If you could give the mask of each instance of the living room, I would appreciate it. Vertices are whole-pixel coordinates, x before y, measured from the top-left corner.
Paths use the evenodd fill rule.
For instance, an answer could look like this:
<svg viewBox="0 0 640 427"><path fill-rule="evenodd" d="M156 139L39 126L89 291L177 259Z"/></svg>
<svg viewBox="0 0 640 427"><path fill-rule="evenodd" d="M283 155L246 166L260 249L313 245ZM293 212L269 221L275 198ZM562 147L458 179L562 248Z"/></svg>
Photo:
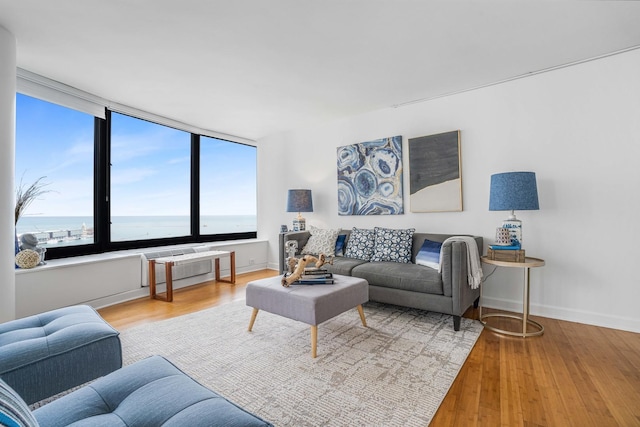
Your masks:
<svg viewBox="0 0 640 427"><path fill-rule="evenodd" d="M490 178L493 173L522 170L536 172L540 210L515 212L523 222L523 246L528 256L543 258L547 264L531 273L531 315L639 333L640 319L634 304L640 296L634 264L634 237L640 235L640 229L634 214L640 206L632 186L640 182L640 171L636 166L640 151L636 142L640 129L637 118L640 107L640 87L637 77L640 67L640 38L635 35L635 43L596 55L515 76L505 70L504 78L430 98L415 96L401 105L382 105L376 109L345 114L340 118L300 125L292 119L290 128L254 138L258 151L258 238L248 246L226 242L222 248L237 251L242 273L263 268L278 269L278 236L281 224L291 225L295 213L284 212L288 188L310 188L313 192L313 212L305 213L307 224L322 228L414 228L420 232L482 235L486 245L494 241L496 229L508 213L488 211ZM401 135L404 149L404 215L339 216L336 189L336 147ZM412 213L408 201L408 139L455 130L461 131L462 212ZM521 311L522 287L512 285L522 281L521 272L498 268L485 285L485 306L512 311ZM4 261L0 281L0 295L3 320L9 320L16 311L17 281L8 247L0 252ZM121 274L119 267L94 270L85 264L77 271L49 281L53 295L78 292L67 284L69 277L105 277L105 281L114 282L107 274ZM15 179L12 173L3 172L2 200L12 199ZM82 296L81 301L100 301L104 305L119 302L116 297L105 302L106 294ZM12 237L15 228L11 220L3 220L1 237ZM5 158L1 169L13 169ZM9 146L3 133L1 150ZM41 273L56 275L55 268ZM12 120L3 113L2 123ZM10 212L12 202L2 209ZM626 25L623 32L634 34ZM0 25L10 25L0 18Z"/></svg>

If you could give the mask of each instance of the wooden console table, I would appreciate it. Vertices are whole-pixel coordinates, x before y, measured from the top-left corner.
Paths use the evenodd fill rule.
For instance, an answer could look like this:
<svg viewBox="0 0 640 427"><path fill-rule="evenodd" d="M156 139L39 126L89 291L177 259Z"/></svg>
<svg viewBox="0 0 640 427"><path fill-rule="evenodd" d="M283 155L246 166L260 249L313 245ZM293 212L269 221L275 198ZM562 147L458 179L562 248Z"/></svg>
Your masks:
<svg viewBox="0 0 640 427"><path fill-rule="evenodd" d="M173 288L172 267L175 265L187 264L206 259L215 259L215 280L218 282L224 282L234 284L236 280L235 261L235 251L208 251L196 253L179 255L159 258L149 260L149 277L150 297L169 302L173 302ZM166 275L166 291L165 295L156 294L156 279L155 268L156 264L164 264ZM230 262L230 279L223 279L220 276L220 258L229 256Z"/></svg>

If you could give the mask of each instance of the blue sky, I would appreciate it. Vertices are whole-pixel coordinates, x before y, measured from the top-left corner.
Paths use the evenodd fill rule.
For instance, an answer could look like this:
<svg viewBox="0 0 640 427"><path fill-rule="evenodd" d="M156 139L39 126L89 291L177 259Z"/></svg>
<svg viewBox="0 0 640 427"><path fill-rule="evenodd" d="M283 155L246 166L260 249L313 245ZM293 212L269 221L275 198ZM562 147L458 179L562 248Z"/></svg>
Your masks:
<svg viewBox="0 0 640 427"><path fill-rule="evenodd" d="M16 186L22 181L26 187L42 176L46 176L48 193L31 205L25 215L62 216L91 216L93 207L93 136L94 118L86 114L18 94L17 99L16 154ZM112 215L189 215L190 133L112 113L112 195ZM201 215L213 215L256 214L256 148L207 137L202 137L201 145Z"/></svg>

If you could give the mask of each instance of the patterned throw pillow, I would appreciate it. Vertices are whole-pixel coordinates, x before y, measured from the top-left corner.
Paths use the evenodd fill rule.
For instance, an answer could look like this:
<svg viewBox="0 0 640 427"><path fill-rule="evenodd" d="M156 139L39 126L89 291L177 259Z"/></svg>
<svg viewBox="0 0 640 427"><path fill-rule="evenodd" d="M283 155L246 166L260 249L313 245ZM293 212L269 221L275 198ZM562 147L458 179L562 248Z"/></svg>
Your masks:
<svg viewBox="0 0 640 427"><path fill-rule="evenodd" d="M14 390L1 380L0 381L0 425L12 427L37 427L38 424L25 402L21 398Z"/></svg>
<svg viewBox="0 0 640 427"><path fill-rule="evenodd" d="M349 237L345 254L345 257L369 261L373 253L375 242L375 234L374 230L366 229L359 229L354 227Z"/></svg>
<svg viewBox="0 0 640 427"><path fill-rule="evenodd" d="M415 228L407 229L391 229L375 227L375 249L370 261L389 261L403 263L410 263L412 252L412 241Z"/></svg>
<svg viewBox="0 0 640 427"><path fill-rule="evenodd" d="M440 266L440 255L442 244L443 243L431 241L426 238L424 242L416 257L416 264L426 266L434 269L439 270Z"/></svg>
<svg viewBox="0 0 640 427"><path fill-rule="evenodd" d="M324 254L327 256L334 256L337 237L340 230L325 229L321 229L311 226L309 230L311 235L301 252L301 254L306 254L315 255Z"/></svg>

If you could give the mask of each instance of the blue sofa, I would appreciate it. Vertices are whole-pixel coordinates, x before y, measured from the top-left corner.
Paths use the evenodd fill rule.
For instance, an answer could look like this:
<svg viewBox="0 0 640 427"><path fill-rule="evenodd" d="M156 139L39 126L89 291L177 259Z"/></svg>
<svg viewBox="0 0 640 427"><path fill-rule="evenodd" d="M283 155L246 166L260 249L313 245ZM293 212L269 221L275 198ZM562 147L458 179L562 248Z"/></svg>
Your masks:
<svg viewBox="0 0 640 427"><path fill-rule="evenodd" d="M239 407L198 383L161 356L153 356L116 371L31 412L24 401L0 380L0 424L20 426L60 427L64 426L85 427L140 427L144 426L183 427L207 427L214 426L237 427L264 427L273 425Z"/></svg>
<svg viewBox="0 0 640 427"><path fill-rule="evenodd" d="M121 367L122 363L121 345L118 332L114 329L90 306L80 305L55 310L0 324L0 378L13 388L27 403L31 404L105 375Z"/></svg>

